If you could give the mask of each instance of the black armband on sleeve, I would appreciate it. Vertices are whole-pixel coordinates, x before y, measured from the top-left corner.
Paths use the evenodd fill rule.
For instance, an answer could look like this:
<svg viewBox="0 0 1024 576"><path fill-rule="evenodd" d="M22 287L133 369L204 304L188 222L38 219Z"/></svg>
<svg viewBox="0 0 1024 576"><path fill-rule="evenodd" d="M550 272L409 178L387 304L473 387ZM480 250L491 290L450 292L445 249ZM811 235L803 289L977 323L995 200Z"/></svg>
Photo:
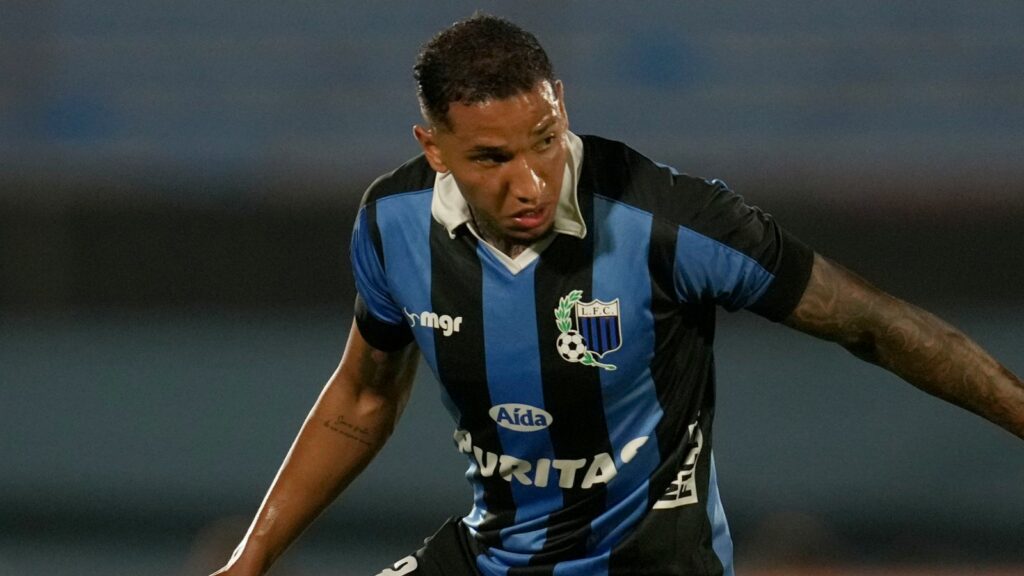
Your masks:
<svg viewBox="0 0 1024 576"><path fill-rule="evenodd" d="M361 335L373 348L387 352L395 351L402 348L414 339L409 325L404 322L397 324L390 324L382 321L373 316L370 312L361 296L357 294L354 307L354 318Z"/></svg>
<svg viewBox="0 0 1024 576"><path fill-rule="evenodd" d="M807 286L813 265L814 251L795 237L781 230L781 246L779 262L774 273L774 280L764 294L753 304L748 309L774 322L783 321L795 309Z"/></svg>

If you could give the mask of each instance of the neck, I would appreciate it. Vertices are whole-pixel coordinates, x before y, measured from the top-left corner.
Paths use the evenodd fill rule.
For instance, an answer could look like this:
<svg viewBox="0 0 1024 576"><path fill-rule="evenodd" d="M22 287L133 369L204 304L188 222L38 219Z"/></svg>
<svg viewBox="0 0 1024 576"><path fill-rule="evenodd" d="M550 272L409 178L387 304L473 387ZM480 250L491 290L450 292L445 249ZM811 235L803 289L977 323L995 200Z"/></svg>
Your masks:
<svg viewBox="0 0 1024 576"><path fill-rule="evenodd" d="M497 248L511 258L515 258L525 251L528 247L528 245L517 243L511 243L507 242L503 243L497 243L489 241Z"/></svg>

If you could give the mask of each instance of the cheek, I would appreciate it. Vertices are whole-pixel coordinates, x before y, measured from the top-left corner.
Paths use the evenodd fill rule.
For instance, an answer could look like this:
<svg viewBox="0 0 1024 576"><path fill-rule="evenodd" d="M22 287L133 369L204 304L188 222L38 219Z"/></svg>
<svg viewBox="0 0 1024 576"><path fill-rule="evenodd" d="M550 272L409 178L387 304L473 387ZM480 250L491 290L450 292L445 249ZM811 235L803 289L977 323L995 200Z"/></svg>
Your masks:
<svg viewBox="0 0 1024 576"><path fill-rule="evenodd" d="M566 165L566 155L562 154L555 158L547 161L543 163L541 171L536 175L543 180L548 190L553 193L559 192L562 182Z"/></svg>
<svg viewBox="0 0 1024 576"><path fill-rule="evenodd" d="M501 197L497 190L495 190L491 179L484 177L471 177L459 181L459 186L467 202L476 209L490 212L500 205L501 201Z"/></svg>

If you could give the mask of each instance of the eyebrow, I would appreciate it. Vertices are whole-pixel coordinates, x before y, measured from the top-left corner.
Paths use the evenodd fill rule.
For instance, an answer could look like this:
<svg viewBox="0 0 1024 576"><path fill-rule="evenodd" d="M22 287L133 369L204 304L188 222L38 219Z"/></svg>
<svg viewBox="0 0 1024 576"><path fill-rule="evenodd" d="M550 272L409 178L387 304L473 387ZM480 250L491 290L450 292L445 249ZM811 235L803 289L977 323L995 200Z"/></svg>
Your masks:
<svg viewBox="0 0 1024 576"><path fill-rule="evenodd" d="M553 118L548 118L532 130L532 134L539 134L545 132L551 128L555 123L557 121Z"/></svg>
<svg viewBox="0 0 1024 576"><path fill-rule="evenodd" d="M510 152L504 147L496 146L478 145L471 148L467 151L468 155L506 155ZM538 135L547 131L556 123L556 119L552 118L548 118L531 131L531 135Z"/></svg>
<svg viewBox="0 0 1024 576"><path fill-rule="evenodd" d="M467 153L473 155L496 154L507 154L508 152L505 148L496 146L489 146L479 145L472 148Z"/></svg>

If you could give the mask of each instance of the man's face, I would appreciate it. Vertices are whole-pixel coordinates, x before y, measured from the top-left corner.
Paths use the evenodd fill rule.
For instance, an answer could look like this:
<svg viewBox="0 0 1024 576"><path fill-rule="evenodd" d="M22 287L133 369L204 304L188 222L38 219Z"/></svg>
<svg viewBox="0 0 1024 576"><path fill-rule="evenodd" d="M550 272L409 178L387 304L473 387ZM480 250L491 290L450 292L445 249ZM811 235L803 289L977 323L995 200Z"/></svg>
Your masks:
<svg viewBox="0 0 1024 576"><path fill-rule="evenodd" d="M536 241L551 230L561 189L568 151L566 135L568 129L561 84L541 81L532 90L504 99L472 104L452 103L448 110L449 129L435 125L427 129L417 126L414 131L433 169L439 172L450 172L470 207L481 233L505 252Z"/></svg>

